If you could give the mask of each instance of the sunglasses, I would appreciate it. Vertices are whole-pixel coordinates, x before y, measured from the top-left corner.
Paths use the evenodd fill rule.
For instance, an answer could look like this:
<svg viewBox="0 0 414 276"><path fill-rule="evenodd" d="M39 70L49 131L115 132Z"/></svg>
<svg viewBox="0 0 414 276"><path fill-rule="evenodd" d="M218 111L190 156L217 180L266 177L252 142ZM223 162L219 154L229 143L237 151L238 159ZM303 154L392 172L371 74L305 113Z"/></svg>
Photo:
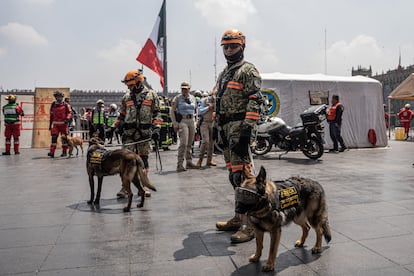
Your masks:
<svg viewBox="0 0 414 276"><path fill-rule="evenodd" d="M240 44L234 43L230 44L227 44L223 45L223 49L226 50L230 48L230 49L234 49L233 50L238 48L239 46L240 48Z"/></svg>

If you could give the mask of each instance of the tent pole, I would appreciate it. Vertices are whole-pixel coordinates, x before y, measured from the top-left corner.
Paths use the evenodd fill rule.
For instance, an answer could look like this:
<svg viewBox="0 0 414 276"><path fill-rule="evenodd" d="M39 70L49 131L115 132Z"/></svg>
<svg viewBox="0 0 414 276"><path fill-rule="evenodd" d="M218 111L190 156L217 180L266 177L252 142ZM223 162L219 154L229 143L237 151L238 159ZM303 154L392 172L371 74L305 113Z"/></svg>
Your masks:
<svg viewBox="0 0 414 276"><path fill-rule="evenodd" d="M391 119L391 98L388 97L388 118L389 134L389 141L391 138L391 123L390 125Z"/></svg>

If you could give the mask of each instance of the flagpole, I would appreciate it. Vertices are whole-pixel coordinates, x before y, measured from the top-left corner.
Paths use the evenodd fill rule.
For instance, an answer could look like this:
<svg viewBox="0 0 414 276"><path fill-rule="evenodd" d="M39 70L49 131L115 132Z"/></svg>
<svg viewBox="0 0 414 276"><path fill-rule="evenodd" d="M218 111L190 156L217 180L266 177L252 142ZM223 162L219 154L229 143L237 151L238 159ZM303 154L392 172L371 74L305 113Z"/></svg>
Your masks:
<svg viewBox="0 0 414 276"><path fill-rule="evenodd" d="M168 95L168 91L167 66L167 31L166 27L167 27L166 21L167 23L166 12L166 0L163 0L163 2L164 8L162 12L163 13L162 15L164 19L163 22L163 27L165 31L164 48L164 55L163 66L164 82L163 95L166 96Z"/></svg>

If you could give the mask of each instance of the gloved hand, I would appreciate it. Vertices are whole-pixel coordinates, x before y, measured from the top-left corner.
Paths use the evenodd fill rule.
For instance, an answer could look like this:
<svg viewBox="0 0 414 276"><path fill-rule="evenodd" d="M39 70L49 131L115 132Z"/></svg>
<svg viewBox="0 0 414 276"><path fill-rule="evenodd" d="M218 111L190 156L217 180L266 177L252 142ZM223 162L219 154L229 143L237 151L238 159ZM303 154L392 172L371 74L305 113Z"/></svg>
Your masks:
<svg viewBox="0 0 414 276"><path fill-rule="evenodd" d="M65 121L64 122L68 124L70 123L70 119L65 119Z"/></svg>
<svg viewBox="0 0 414 276"><path fill-rule="evenodd" d="M160 139L160 129L159 127L155 127L152 131L152 135L151 136L152 140L156 141L157 143Z"/></svg>
<svg viewBox="0 0 414 276"><path fill-rule="evenodd" d="M237 154L240 156L245 156L248 154L248 150L250 142L251 134L251 127L247 124L242 124L240 131L239 143L235 144L232 150Z"/></svg>

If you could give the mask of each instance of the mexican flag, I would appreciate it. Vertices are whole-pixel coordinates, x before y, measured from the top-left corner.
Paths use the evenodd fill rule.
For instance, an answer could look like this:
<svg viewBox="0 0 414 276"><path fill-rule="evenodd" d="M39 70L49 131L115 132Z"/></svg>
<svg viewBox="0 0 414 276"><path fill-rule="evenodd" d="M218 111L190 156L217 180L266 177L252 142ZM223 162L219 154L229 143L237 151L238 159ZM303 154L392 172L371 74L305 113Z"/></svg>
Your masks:
<svg viewBox="0 0 414 276"><path fill-rule="evenodd" d="M160 11L157 18L156 22L150 35L144 46L141 50L136 60L149 68L160 76L160 82L162 87L164 87L164 59L166 38L165 21L165 0L164 0Z"/></svg>

